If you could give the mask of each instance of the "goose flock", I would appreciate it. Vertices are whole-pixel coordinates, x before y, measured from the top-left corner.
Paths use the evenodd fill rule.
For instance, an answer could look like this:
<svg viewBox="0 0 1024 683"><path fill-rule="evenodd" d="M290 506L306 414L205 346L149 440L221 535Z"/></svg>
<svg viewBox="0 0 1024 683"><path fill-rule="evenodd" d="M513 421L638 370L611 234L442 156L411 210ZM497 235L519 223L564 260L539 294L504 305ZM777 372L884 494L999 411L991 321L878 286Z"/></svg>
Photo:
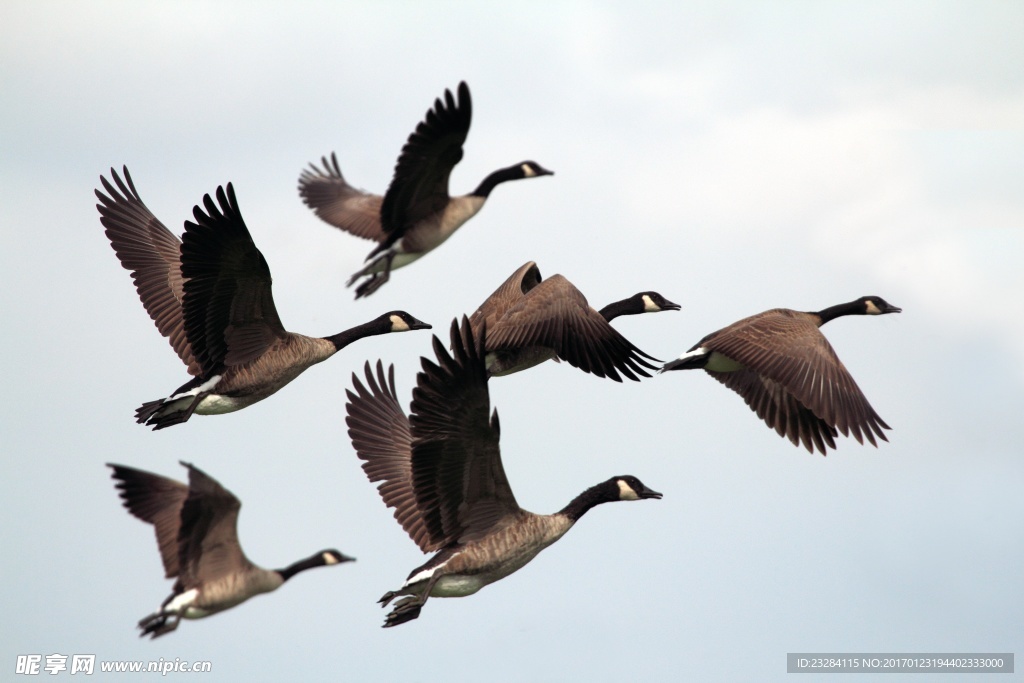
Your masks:
<svg viewBox="0 0 1024 683"><path fill-rule="evenodd" d="M602 503L662 498L633 475L617 475L584 490L557 513L535 514L519 508L501 462L498 413L490 407L489 379L529 369L548 360L562 361L599 378L640 381L656 373L700 368L741 396L758 418L794 444L825 455L840 434L876 445L890 427L874 410L819 328L839 316L899 313L901 309L874 295L811 312L777 308L745 318L704 337L678 358L664 364L634 345L610 324L618 316L681 310L658 292L644 291L596 310L569 280L557 274L544 279L532 260L517 269L470 314L455 315L447 344L433 336L433 358L422 357L408 416L399 403L393 367L366 361L362 379L354 373L346 404L348 435L364 472L405 532L430 559L378 600L383 607L395 602L383 625L390 628L418 618L429 597L464 597L520 569L567 532L589 509ZM135 420L156 430L184 423L194 415L215 415L240 410L271 396L307 369L359 340L376 335L432 328L409 313L398 309L328 337L311 337L286 331L274 305L269 264L252 240L230 183L203 197L180 238L148 211L126 166L120 174L112 168L96 191L101 224L122 266L129 270L144 308L193 378L166 397L141 404ZM473 114L469 87L463 82L437 99L402 147L389 188L382 197L349 186L334 154L300 173L298 195L320 219L351 234L378 243L351 279L357 299L371 296L392 274L438 247L481 209L494 187L506 181L554 175L532 160L494 170L467 196L449 196L448 178L461 157ZM238 498L202 470L185 462L188 484L123 465L108 464L126 510L153 527L167 578L176 579L170 597L137 624L143 636L157 637L176 629L180 620L207 617L277 588L300 571L354 560L335 549L323 550L279 570L265 570L246 559L237 537Z"/></svg>

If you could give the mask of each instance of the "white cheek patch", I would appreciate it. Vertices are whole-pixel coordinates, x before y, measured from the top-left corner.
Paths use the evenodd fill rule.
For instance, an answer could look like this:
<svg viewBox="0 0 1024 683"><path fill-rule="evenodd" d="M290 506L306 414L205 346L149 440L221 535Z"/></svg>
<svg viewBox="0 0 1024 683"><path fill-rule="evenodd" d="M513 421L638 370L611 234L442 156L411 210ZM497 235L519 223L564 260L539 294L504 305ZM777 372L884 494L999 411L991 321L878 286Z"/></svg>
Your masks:
<svg viewBox="0 0 1024 683"><path fill-rule="evenodd" d="M535 171L527 164L523 164L521 167L525 178L535 177L536 175Z"/></svg>
<svg viewBox="0 0 1024 683"><path fill-rule="evenodd" d="M324 553L322 555L325 565L331 565L338 564L339 560L333 555L329 553Z"/></svg>
<svg viewBox="0 0 1024 683"><path fill-rule="evenodd" d="M645 294L642 298L644 305L644 312L657 312L662 310L651 298L650 296Z"/></svg>
<svg viewBox="0 0 1024 683"><path fill-rule="evenodd" d="M391 326L391 332L399 332L410 331L409 325L399 316L394 314L390 316Z"/></svg>
<svg viewBox="0 0 1024 683"><path fill-rule="evenodd" d="M628 501L631 500L639 500L639 496L634 489L627 484L624 480L621 479L617 481L620 494L619 496L620 500Z"/></svg>
<svg viewBox="0 0 1024 683"><path fill-rule="evenodd" d="M881 310L877 307L873 300L868 300L866 303L866 313L869 315L876 315L881 314Z"/></svg>

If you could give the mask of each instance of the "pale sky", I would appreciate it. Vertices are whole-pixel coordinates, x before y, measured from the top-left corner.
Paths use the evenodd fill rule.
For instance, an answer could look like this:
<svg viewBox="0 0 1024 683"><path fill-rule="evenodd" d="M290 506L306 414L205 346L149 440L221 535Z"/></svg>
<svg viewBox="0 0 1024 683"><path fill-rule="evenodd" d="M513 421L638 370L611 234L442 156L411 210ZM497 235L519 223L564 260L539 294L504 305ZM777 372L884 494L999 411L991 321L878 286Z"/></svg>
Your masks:
<svg viewBox="0 0 1024 683"><path fill-rule="evenodd" d="M0 225L8 399L0 421L5 453L0 478L5 513L0 667L11 673L18 654L95 654L98 660L210 660L213 680L678 680L783 680L788 652L1024 652L1024 459L1024 315L1024 39L1024 5L1003 2L769 3L477 3L63 2L14 0L0 5ZM399 394L407 408L429 332L364 339L250 409L153 433L132 420L135 407L177 389L188 375L147 315L105 237L94 205L100 175L125 164L148 207L176 233L204 194L233 181L243 217L274 273L276 305L287 328L310 335L329 335L393 309L405 309L442 333L528 259L574 282L596 307L650 288L683 305L682 311L615 321L640 349L667 361L719 326L775 306L811 311L873 293L904 309L898 316L839 319L822 329L891 431L878 450L845 438L826 459L794 447L764 426L738 397L701 372L675 373L620 385L553 362L491 383L491 399L501 416L504 465L522 507L553 513L586 487L618 474L635 474L665 499L595 508L562 540L516 574L465 599L430 599L418 621L384 631L377 599L425 560L362 474L344 426L344 392L366 360L395 363ZM435 98L462 80L473 90L474 120L451 192L468 193L488 171L529 158L557 175L499 186L482 212L438 251L397 272L378 294L356 303L344 283L373 245L328 227L301 203L295 187L300 170L333 150L352 184L383 193L401 145ZM281 589L152 642L137 638L134 625L170 594L151 529L122 510L105 461L184 478L178 459L195 463L243 500L238 533L249 559L272 569L333 546L359 561L303 573Z"/></svg>

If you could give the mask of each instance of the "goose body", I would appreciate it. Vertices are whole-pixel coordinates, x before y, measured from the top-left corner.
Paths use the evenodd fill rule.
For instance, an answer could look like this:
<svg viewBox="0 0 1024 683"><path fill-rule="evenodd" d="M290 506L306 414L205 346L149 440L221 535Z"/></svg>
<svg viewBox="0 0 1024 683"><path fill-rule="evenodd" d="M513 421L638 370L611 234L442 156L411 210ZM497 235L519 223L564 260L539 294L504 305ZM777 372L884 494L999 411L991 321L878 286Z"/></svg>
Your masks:
<svg viewBox="0 0 1024 683"><path fill-rule="evenodd" d="M341 172L335 154L322 158L323 168L312 165L299 176L299 192L305 203L324 221L354 235L379 243L368 255L366 265L350 278L349 286L364 278L356 290L356 299L370 295L388 280L391 270L407 265L442 244L460 227L480 211L494 187L503 182L553 174L535 162L525 161L491 172L469 195L450 197L448 188L451 171L461 159L472 116L472 104L468 86L463 82L457 87L458 99L447 89L409 137L400 154L391 184L383 197L362 191L348 184Z"/></svg>
<svg viewBox="0 0 1024 683"><path fill-rule="evenodd" d="M586 372L620 381L619 373L637 381L637 374L649 377L643 368L656 369L643 359L654 359L636 347L610 325L609 321L621 315L678 310L678 306L655 292L641 292L627 299L610 304L599 312L592 308L583 294L563 276L557 274L544 280L535 262L530 261L521 266L485 300L469 319L475 334L487 326L486 362L490 376L501 376L521 371L550 359L562 359Z"/></svg>
<svg viewBox="0 0 1024 683"><path fill-rule="evenodd" d="M525 566L543 550L561 538L574 524L566 515L540 515L524 511L515 524L496 530L481 541L462 548L445 549L437 554L427 563L413 570L400 589L387 595L391 598L401 595L422 595L432 580L430 597L464 597L475 593L485 586L506 577Z"/></svg>
<svg viewBox="0 0 1024 683"><path fill-rule="evenodd" d="M231 492L193 465L182 462L189 472L189 484L121 465L110 464L125 508L134 516L153 525L167 578L177 578L171 594L154 613L140 620L141 636L149 635L154 638L176 629L181 619L198 619L229 609L257 595L275 590L297 573L309 569L354 560L335 550L323 550L282 569L268 570L255 565L247 559L237 539L237 519L241 503Z"/></svg>
<svg viewBox="0 0 1024 683"><path fill-rule="evenodd" d="M125 167L123 180L111 169L114 184L100 177L105 193L96 191L102 224L123 267L130 270L144 306L194 378L166 398L144 403L136 412L137 421L160 429L187 421L192 414L219 414L240 410L276 392L312 365L324 361L352 342L371 335L430 328L404 311L391 311L371 321L329 337L310 337L285 330L273 303L269 265L253 242L239 210L232 185L216 190L217 204L206 194L203 207L194 207L195 222L186 221L183 241L173 234L145 207Z"/></svg>
<svg viewBox="0 0 1024 683"><path fill-rule="evenodd" d="M816 449L823 454L835 446L835 438L840 432L863 443L865 438L877 447L876 437L888 441L882 429L891 429L874 410L819 328L830 320L847 315L877 315L902 312L878 296L866 296L815 312L774 309L746 318L706 336L677 359L665 364L661 371L693 369L703 369L714 378L743 397L750 408L769 426L796 445L803 444L811 453Z"/></svg>
<svg viewBox="0 0 1024 683"><path fill-rule="evenodd" d="M374 374L368 362L365 368L365 386L354 374L353 389L348 391L347 422L352 442L370 482L381 482L378 489L386 505L395 509L395 518L424 552L437 552L428 562L412 571L403 586L384 595L379 602L386 607L395 597L402 596L385 620L385 628L417 618L428 597L464 597L520 569L567 532L594 505L616 501L662 497L631 475L616 476L583 492L559 512L549 515L534 514L519 507L504 472L498 445L499 429L497 414L490 411L484 355L486 331L476 334L465 317L461 329L453 321L450 356L436 337L433 341L437 364L423 358L409 417L401 410L395 389L393 365L387 375L379 360Z"/></svg>

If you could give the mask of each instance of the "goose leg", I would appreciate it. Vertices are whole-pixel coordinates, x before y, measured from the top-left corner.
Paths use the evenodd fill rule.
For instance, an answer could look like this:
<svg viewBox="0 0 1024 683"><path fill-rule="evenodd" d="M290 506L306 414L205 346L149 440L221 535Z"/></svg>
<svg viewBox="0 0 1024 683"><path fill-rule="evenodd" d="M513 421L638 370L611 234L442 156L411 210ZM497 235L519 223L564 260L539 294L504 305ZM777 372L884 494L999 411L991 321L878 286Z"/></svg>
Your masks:
<svg viewBox="0 0 1024 683"><path fill-rule="evenodd" d="M399 625L418 618L421 610L429 597L434 585L440 577L436 574L428 580L422 592L404 598L396 602L392 611L387 615L383 628L387 628ZM381 598L380 603L384 606L400 593L391 591Z"/></svg>
<svg viewBox="0 0 1024 683"><path fill-rule="evenodd" d="M374 267L381 263L383 267L381 271L369 275L369 278L359 285L356 290L356 299L366 297L372 294L389 280L393 260L395 256L395 252L389 251L378 260L368 266L364 271ZM358 274L349 282L350 286ZM368 274L362 271L361 274Z"/></svg>
<svg viewBox="0 0 1024 683"><path fill-rule="evenodd" d="M139 621L138 626L141 630L140 637L149 635L154 639L164 634L175 630L179 625L181 618L181 613L155 613L146 617Z"/></svg>

